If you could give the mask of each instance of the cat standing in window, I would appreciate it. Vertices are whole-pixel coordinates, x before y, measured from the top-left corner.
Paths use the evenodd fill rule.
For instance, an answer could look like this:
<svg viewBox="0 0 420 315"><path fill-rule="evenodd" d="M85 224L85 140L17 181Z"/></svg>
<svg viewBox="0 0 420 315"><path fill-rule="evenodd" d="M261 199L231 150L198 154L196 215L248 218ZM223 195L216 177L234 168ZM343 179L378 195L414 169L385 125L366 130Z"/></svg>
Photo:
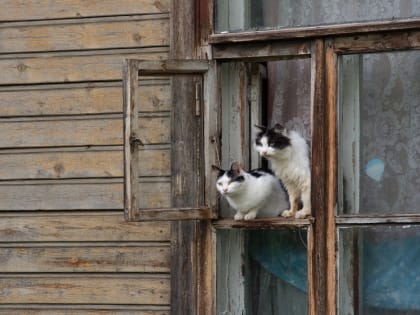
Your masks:
<svg viewBox="0 0 420 315"><path fill-rule="evenodd" d="M219 171L216 184L218 192L225 197L229 204L236 212L234 216L234 220L251 220L257 217L275 217L280 215L284 209L287 209L287 197L278 178L269 170L258 169L246 172L238 162L234 162L231 166L230 170L224 170L214 166L212 168Z"/></svg>
<svg viewBox="0 0 420 315"><path fill-rule="evenodd" d="M289 197L290 209L283 211L281 216L286 217L304 218L311 215L311 180L309 156L309 148L307 142L300 134L295 131L288 131L281 124L277 124L271 128L260 126L255 126L260 130L256 137L255 144L255 148L261 156L267 159L271 162L271 167L276 175L281 179L288 193ZM302 209L298 211L299 201L301 201L303 205Z"/></svg>

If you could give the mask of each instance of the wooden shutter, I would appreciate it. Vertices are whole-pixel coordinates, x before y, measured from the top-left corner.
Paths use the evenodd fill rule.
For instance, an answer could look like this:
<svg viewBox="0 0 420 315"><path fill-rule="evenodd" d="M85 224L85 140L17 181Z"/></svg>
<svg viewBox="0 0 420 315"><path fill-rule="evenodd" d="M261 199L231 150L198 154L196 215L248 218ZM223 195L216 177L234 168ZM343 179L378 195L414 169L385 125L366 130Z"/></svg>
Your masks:
<svg viewBox="0 0 420 315"><path fill-rule="evenodd" d="M151 61L133 60L125 61L124 71L124 200L126 219L130 221L166 220L208 219L217 217L217 198L215 188L215 177L211 170L211 164L218 165L218 124L219 118L215 77L216 68L214 63L206 60L177 60ZM171 153L171 172L170 177L171 203L169 207L141 207L144 189L139 181L139 166L143 165L139 157L139 149L146 144L147 135L145 129L139 127L139 112L141 112L143 99L138 99L139 78L145 76L163 76L171 79L171 93L170 136L168 140ZM200 79L188 80L193 77Z"/></svg>

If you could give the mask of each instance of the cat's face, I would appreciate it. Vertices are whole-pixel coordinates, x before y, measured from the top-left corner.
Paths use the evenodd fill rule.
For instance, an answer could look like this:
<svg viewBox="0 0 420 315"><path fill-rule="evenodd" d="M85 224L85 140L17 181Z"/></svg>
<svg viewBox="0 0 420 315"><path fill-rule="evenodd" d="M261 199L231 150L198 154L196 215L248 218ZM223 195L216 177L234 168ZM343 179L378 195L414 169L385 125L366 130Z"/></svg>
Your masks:
<svg viewBox="0 0 420 315"><path fill-rule="evenodd" d="M260 129L256 137L254 146L259 155L268 159L272 158L281 151L289 147L290 145L290 138L286 134L284 127L278 124L273 127L269 128L259 126L255 126Z"/></svg>
<svg viewBox="0 0 420 315"><path fill-rule="evenodd" d="M245 177L242 169L237 163L233 163L230 170L225 170L215 167L219 172L216 183L216 187L221 195L225 195L234 194L240 192L242 187L245 180Z"/></svg>

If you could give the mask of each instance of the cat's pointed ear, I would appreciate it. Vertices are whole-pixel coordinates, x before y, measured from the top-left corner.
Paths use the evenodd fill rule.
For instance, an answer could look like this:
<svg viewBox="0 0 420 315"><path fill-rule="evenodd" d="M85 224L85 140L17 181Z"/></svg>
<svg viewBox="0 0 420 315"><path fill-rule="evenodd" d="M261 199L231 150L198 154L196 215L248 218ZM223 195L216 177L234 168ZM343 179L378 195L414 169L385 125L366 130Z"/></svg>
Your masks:
<svg viewBox="0 0 420 315"><path fill-rule="evenodd" d="M243 169L240 162L233 162L231 166L231 170L235 175L235 176L239 175L242 171Z"/></svg>
<svg viewBox="0 0 420 315"><path fill-rule="evenodd" d="M260 131L265 132L267 129L267 127L255 124L254 126L260 130Z"/></svg>
<svg viewBox="0 0 420 315"><path fill-rule="evenodd" d="M285 134L286 132L286 130L284 126L278 123L276 123L273 128L274 132L281 134Z"/></svg>
<svg viewBox="0 0 420 315"><path fill-rule="evenodd" d="M212 169L215 171L218 171L218 177L222 176L225 172L226 171L222 169L215 165L212 165Z"/></svg>

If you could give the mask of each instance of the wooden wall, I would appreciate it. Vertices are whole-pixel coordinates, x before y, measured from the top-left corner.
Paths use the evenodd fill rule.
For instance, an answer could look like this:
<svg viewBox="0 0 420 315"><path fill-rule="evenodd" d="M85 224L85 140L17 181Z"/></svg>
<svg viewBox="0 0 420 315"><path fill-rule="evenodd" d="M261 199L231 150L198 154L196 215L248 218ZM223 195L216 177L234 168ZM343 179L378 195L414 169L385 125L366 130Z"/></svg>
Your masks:
<svg viewBox="0 0 420 315"><path fill-rule="evenodd" d="M170 226L168 222L146 223L126 223L123 216L122 63L124 58L159 59L167 58L169 53L170 0L0 0L0 253L0 314L55 314L119 314L165 315L170 313ZM170 107L169 100L169 80L162 79L141 79L140 98L145 105L140 114L140 123L149 149L140 153L142 166L139 180L144 182L143 206L168 206L170 193L169 130Z"/></svg>

